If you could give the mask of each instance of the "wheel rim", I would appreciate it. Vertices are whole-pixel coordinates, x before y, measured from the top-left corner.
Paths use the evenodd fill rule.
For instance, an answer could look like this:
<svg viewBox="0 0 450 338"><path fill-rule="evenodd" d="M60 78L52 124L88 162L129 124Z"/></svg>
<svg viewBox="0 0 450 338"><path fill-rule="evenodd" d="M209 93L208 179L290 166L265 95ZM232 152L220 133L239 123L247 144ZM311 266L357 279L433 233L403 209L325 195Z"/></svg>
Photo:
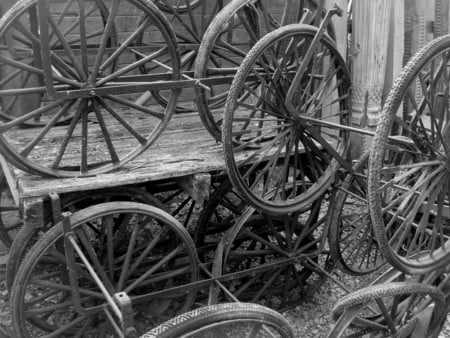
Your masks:
<svg viewBox="0 0 450 338"><path fill-rule="evenodd" d="M282 26L300 21L306 8L312 11L316 11L318 4L315 0L299 2L284 1L272 4L259 1L242 0L244 1L234 1L225 6L208 27L199 49L199 56L196 61L195 70L195 78L201 78L222 75L233 76L249 51L258 40L271 31ZM228 93L231 81L227 83L211 84L208 89L197 86L195 92L197 105L203 122L206 128L215 139L220 140L221 136L222 115L227 93ZM315 20L314 14L308 24ZM332 33L333 29L329 26L328 30ZM299 8L301 3L305 8Z"/></svg>
<svg viewBox="0 0 450 338"><path fill-rule="evenodd" d="M96 174L116 169L135 157L149 147L165 128L173 112L180 90L168 89L167 97L171 99L165 109L155 109L141 100L147 90L139 87L139 83L150 81L134 74L137 69L146 63L153 64L163 57L172 71L160 67L158 76L173 80L179 80L179 58L175 40L168 22L153 4L136 0L127 0L127 4L116 7L117 3L109 9L105 26L98 9L91 11L89 6L99 0L86 0L81 8L78 1L68 0L63 10L59 1L43 1L51 13L61 13L54 24L35 26L41 17L44 21L46 11L39 11L36 0L16 4L4 17L0 26L0 38L6 51L5 39L12 36L17 51L29 55L28 59L17 60L10 52L3 53L1 63L14 71L31 73L35 84L24 86L20 83L15 87L7 88L1 93L22 101L33 101L34 106L25 111L25 115L2 125L0 141L3 153L9 161L24 170L43 175L71 177ZM128 7L147 18L136 31L126 31L120 37L120 46L114 46L111 41L116 40L115 31L121 29ZM151 48L136 46L136 32L140 32L145 35L159 33ZM75 22L81 37L75 38L69 34L63 35L62 28L74 21L73 12L80 13ZM84 32L85 22L100 21L100 30ZM20 126L39 118L43 122L33 128L19 130ZM137 51L146 59L130 63L128 59ZM49 39L45 39L45 28L49 28ZM51 59L40 50L50 51ZM19 140L15 136L20 132L23 137ZM53 86L57 93L52 93L49 87ZM66 126L58 126L63 122L68 122ZM35 100L25 99L32 95Z"/></svg>
<svg viewBox="0 0 450 338"><path fill-rule="evenodd" d="M62 211L74 212L90 206L102 203L116 201L131 201L143 203L162 208L162 204L157 198L138 187L121 187L114 189L107 189L67 195L62 197L61 202L61 207ZM53 224L49 214L45 214L44 219L45 226L42 228L33 227L21 228L20 232L11 247L9 253L9 257L7 267L7 277L6 279L8 290L11 290L17 271L27 252L42 236ZM44 208L50 207L44 204Z"/></svg>
<svg viewBox="0 0 450 338"><path fill-rule="evenodd" d="M345 336L345 333L354 335L371 333L375 334L392 335L403 337L409 336L414 330L422 311L426 311L430 304L435 305L433 310L434 315L430 326L433 330L435 325L441 321L442 313L444 310L445 298L441 291L437 288L429 285L410 282L392 282L387 284L373 285L343 297L334 307L332 311L332 316L337 323L335 327L328 336ZM372 312L367 308L370 306L379 312ZM423 306L424 302L428 305Z"/></svg>
<svg viewBox="0 0 450 338"><path fill-rule="evenodd" d="M290 25L279 29L269 34L254 47L242 64L232 84L225 108L223 132L223 142L226 166L232 182L237 191L254 207L272 214L283 214L300 210L322 195L331 183L338 163L346 162L345 158L348 144L348 135L343 126L349 126L348 101L348 77L345 64L329 39L324 37L319 45L313 52L311 67L297 89L296 99L291 102L285 101L287 92L291 85L298 62L289 67L291 61L301 60L316 32L314 27L299 25Z"/></svg>
<svg viewBox="0 0 450 338"><path fill-rule="evenodd" d="M266 306L279 309L298 304L306 293L306 289L309 284L313 284L316 277L304 262L307 257L316 261L321 251L322 235L317 234L323 230L324 218L319 216L324 205L321 201L316 201L308 211L277 218L254 212L253 208L247 208L237 220L235 225L224 235L218 247L213 267L213 273L221 277L221 282L235 298L241 301L262 303ZM215 289L210 295L210 299L215 296Z"/></svg>
<svg viewBox="0 0 450 338"><path fill-rule="evenodd" d="M425 273L443 266L449 262L448 248L449 244L447 226L449 216L446 211L449 199L448 190L450 179L447 171L449 154L445 150L448 146L445 128L448 118L444 113L449 104L440 98L448 90L444 83L449 68L445 66L448 55L448 42L438 39L428 46L408 63L389 95L374 141L374 146L370 155L369 178L369 205L374 221L375 233L389 263L402 271L410 273ZM429 256L416 256L421 251L429 251ZM394 116L401 106L402 118ZM400 138L401 142L392 143L392 137ZM431 110L427 102L434 106Z"/></svg>
<svg viewBox="0 0 450 338"><path fill-rule="evenodd" d="M355 174L348 174L341 184L337 185L335 198L331 199L330 204L331 215L328 217L329 225L329 236L330 253L338 265L343 272L355 275L363 275L371 273L379 269L386 261L378 244L375 238L367 202L367 181L368 153L364 153L353 166Z"/></svg>
<svg viewBox="0 0 450 338"><path fill-rule="evenodd" d="M95 206L74 214L71 218L73 222L72 232L110 294L123 290L131 298L136 322L145 321L144 325L155 324L168 319L177 313L187 311L193 303L196 291L192 290L158 296L157 292L195 281L199 272L195 250L188 234L175 219L158 209L153 207L131 202L112 202ZM37 336L36 332L56 334L60 330L80 334L113 332L111 326L100 307L105 301L82 264L77 266L76 271L78 289L81 293L81 304L84 309L91 307L92 312L77 314L73 302L65 302L66 297L74 296L66 270L67 262L62 251L57 250L63 236L61 223L47 232L28 254L17 275L24 277L22 285L14 285L12 297L14 322L18 331L25 336ZM40 263L45 256L54 260L54 264L48 266L48 262ZM78 263L79 257L75 252L75 259ZM59 304L55 308L48 304ZM149 294L154 294L149 298L144 296ZM101 221L101 227L97 228Z"/></svg>

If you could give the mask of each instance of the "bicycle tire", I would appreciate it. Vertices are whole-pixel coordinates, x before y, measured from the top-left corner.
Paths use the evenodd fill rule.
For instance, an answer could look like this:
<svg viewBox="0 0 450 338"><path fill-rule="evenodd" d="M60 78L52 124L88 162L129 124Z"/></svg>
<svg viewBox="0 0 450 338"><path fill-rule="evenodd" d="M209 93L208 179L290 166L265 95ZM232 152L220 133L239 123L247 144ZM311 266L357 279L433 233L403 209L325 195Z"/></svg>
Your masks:
<svg viewBox="0 0 450 338"><path fill-rule="evenodd" d="M223 303L200 308L176 317L153 329L140 337L143 338L185 338L192 337L203 328L206 329L211 326L219 326L226 323L244 321L247 323L253 323L266 326L277 330L278 335L271 336L276 337L291 338L295 337L293 330L287 320L282 315L275 311L258 304L246 303ZM227 337L236 337L241 336L238 331L238 335L230 335ZM222 331L222 337L225 337L226 331ZM256 335L251 337L257 337Z"/></svg>
<svg viewBox="0 0 450 338"><path fill-rule="evenodd" d="M232 83L225 106L222 139L226 168L232 184L241 197L258 210L262 210L272 215L292 213L306 208L316 199L320 198L331 184L336 170L340 162L345 161L349 145L347 132L339 127L350 124L349 103L349 87L350 79L345 63L331 38L325 34L312 52L311 69L303 77L292 103L294 111L290 111L285 102L287 91L291 89L293 75L290 70L300 64L301 57L309 51L309 44L318 32L317 27L301 24L295 24L282 27L264 36L249 52L242 63ZM251 83L247 80L250 74L256 78ZM330 126L325 120L337 122ZM330 85L335 79L339 85ZM335 98L328 104L326 99ZM296 41L295 48L290 41ZM249 105L250 109L240 109ZM326 74L320 75L323 70Z"/></svg>
<svg viewBox="0 0 450 338"><path fill-rule="evenodd" d="M442 150L449 146L440 126L445 125L448 118L442 112L448 109L448 102L439 99L442 93L439 81L447 81L441 77L444 72L439 69L443 58L445 64L446 53L450 50L450 36L444 36L432 41L420 50L407 64L397 78L388 96L386 103L380 116L369 159L368 200L376 238L388 262L401 271L412 274L423 274L447 265L450 261L448 236L445 229L449 216L442 212L449 199L447 187L450 178L447 171L448 153ZM407 136L415 151L406 148L401 149L404 154L409 154L411 160L402 166L389 162L389 138L396 134ZM382 199L387 195L392 197L389 206L391 218L386 221L383 217L385 206ZM426 256L417 256L418 253L425 250L430 253ZM422 102L430 102L437 106L433 109ZM403 107L401 118L396 113ZM431 69L436 71L430 79ZM426 101L421 99L427 97Z"/></svg>

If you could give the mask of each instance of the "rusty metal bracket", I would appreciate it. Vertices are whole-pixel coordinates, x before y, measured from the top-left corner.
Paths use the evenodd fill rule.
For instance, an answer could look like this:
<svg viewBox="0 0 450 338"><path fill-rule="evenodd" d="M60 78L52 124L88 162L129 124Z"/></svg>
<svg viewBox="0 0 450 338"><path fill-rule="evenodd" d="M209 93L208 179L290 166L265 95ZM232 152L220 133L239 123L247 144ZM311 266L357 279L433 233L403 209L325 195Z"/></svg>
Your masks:
<svg viewBox="0 0 450 338"><path fill-rule="evenodd" d="M59 223L62 219L62 217L61 204L59 196L57 193L52 192L48 194L49 196L52 210L53 220L54 224L55 224Z"/></svg>
<svg viewBox="0 0 450 338"><path fill-rule="evenodd" d="M116 302L117 302L122 313L122 329L124 334L126 338L134 338L138 337L137 331L134 325L134 314L130 297L128 296L126 292L119 292L114 294L114 298Z"/></svg>

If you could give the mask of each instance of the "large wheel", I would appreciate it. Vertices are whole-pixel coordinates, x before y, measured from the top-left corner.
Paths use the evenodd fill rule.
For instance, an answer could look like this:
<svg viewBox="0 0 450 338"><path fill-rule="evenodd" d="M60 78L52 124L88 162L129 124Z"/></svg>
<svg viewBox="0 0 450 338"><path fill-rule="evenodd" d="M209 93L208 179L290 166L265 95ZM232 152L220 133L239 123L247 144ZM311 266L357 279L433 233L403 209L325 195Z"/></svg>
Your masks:
<svg viewBox="0 0 450 338"><path fill-rule="evenodd" d="M216 16L209 26L199 47L198 54L195 64L195 77L198 79L221 76L232 78L245 57L258 40L268 33L282 26L302 21L305 8L314 13L307 19L303 18L304 23L315 23L317 15L318 1L314 0L298 1L289 1L285 0L273 2L258 0L235 0L226 5ZM217 140L221 140L222 115L225 102L230 86L231 80L212 82L205 87L196 86L195 91L197 107L204 125L211 135ZM331 24L328 29L329 34L334 37L334 31Z"/></svg>
<svg viewBox="0 0 450 338"><path fill-rule="evenodd" d="M445 306L445 296L439 289L433 286L420 283L406 282L393 282L385 284L372 285L345 296L336 303L332 311L332 317L337 322L327 337L355 337L367 334L383 337L409 337L416 330L420 320L431 315L427 333L433 332L436 326L441 323L447 312ZM427 334L420 337L428 336Z"/></svg>
<svg viewBox="0 0 450 338"><path fill-rule="evenodd" d="M101 203L117 201L130 201L142 203L154 206L164 210L162 203L154 196L140 188L131 187L123 187L81 192L66 195L61 198L61 207L62 211L68 211L73 212ZM50 227L54 225L51 214L47 212L44 216L44 228L34 227L22 227L15 237L9 251L9 256L7 264L6 277L6 283L8 290L11 290L17 271L27 252ZM45 204L44 209L51 209L51 206ZM24 224L20 222L21 227Z"/></svg>
<svg viewBox="0 0 450 338"><path fill-rule="evenodd" d="M232 84L225 107L223 131L223 143L227 170L234 187L248 203L258 209L273 214L283 214L297 211L306 207L325 192L332 182L338 163L346 163L346 154L348 146L348 133L343 129L350 124L349 103L349 77L345 63L331 39L324 35L313 50L309 47L317 32L317 28L307 25L297 24L283 27L268 34L254 46L241 65ZM306 53L313 56L307 65L303 65L302 60ZM298 88L291 88L295 76L300 80ZM294 91L293 99L287 101L288 91ZM304 72L297 77L296 73L303 68Z"/></svg>
<svg viewBox="0 0 450 338"><path fill-rule="evenodd" d="M367 202L367 183L368 153L364 153L353 166L354 173L347 174L343 181L337 184L335 197L330 202L330 213L328 217L329 241L330 252L337 265L343 272L355 275L363 275L371 273L379 269L386 261L380 248L375 238Z"/></svg>
<svg viewBox="0 0 450 338"><path fill-rule="evenodd" d="M11 54L13 58L4 62L0 62L0 72L3 78L0 87L2 90L18 88L30 88L38 84L43 85L43 78L41 78L31 69L24 68L23 65L38 67L39 61L30 50L32 47L36 51L39 46L36 43L33 45L31 17L30 18L30 27L18 27L15 29L21 29L22 35L26 34L30 39L24 39L17 35L11 36L11 30L4 35L3 46L7 45L13 48L17 48L17 55ZM1 102L0 119L4 122L8 122L30 111L33 107L33 102L40 101L47 101L51 100L49 96L44 93L37 92L35 93L26 93L11 96L7 95L1 97ZM61 2L58 6L50 6L48 11L55 17L55 21L65 39L70 40L72 44L79 44L80 40L75 37L80 31L81 22L80 17L75 16L75 1L66 1L65 5ZM106 24L109 14L108 8L102 0L91 0L86 3L85 18L103 29ZM43 115L37 115L32 119L20 122L25 126L42 126L49 122L44 113ZM117 33L113 25L107 42L108 48L117 48ZM99 35L99 31L96 31L86 38L86 43L92 47ZM57 121L55 125L67 123L74 114L67 114ZM62 47L57 41L53 40L53 44L52 49L56 51ZM7 62L13 60L22 62L22 67L11 65ZM35 15L35 9L29 9L30 15ZM29 32L24 31L23 28L30 28ZM20 20L22 24L26 25L26 21ZM6 52L1 55L7 57ZM55 72L57 68L55 60ZM113 62L112 67L116 66Z"/></svg>
<svg viewBox="0 0 450 338"><path fill-rule="evenodd" d="M450 37L447 36L434 40L418 52L408 63L398 77L389 94L378 124L369 161L369 205L375 232L380 247L389 263L401 271L413 274L426 273L450 263L450 254L449 228L450 216L448 211L450 178L449 171L450 156L449 107L450 101L446 99L450 93L448 82L449 71ZM389 145L393 135L400 135L405 141L394 146ZM393 160L392 154L400 153L409 160L400 163ZM416 255L423 251L429 251L428 255ZM386 206L385 200L390 201Z"/></svg>
<svg viewBox="0 0 450 338"><path fill-rule="evenodd" d="M70 217L71 233L68 238L64 235L63 224L59 223L46 232L27 254L19 269L10 298L14 326L16 334L22 337L34 337L52 334L56 336L62 333L69 336L109 336L114 332L113 327L105 314L106 309L111 313L115 314L88 268L88 264L111 297L118 292L124 292L130 299L136 327L145 327L154 326L180 313L190 310L195 298L196 290L186 288L170 290L198 280L198 260L193 242L185 229L171 216L156 207L133 202L111 202L93 206L75 213ZM71 237L77 244L79 249L84 255L86 260L82 260L79 252L73 244L67 244Z"/></svg>
<svg viewBox="0 0 450 338"><path fill-rule="evenodd" d="M183 79L192 79L195 61L199 55L199 51L198 47L207 28L216 15L223 7L223 0L210 0L206 1L200 0L193 1L189 0L159 0L154 3L164 11L174 29L174 33L177 39L180 50L181 65ZM193 101L194 92L193 87L184 89L183 94L178 102L176 109L177 113L190 112L196 112L197 110ZM167 91L151 90L151 95L156 102L164 107L168 106L169 100L167 96ZM158 70L157 65L147 64L141 67L141 72L145 74L150 74ZM142 47L152 44L151 37L140 35L139 42ZM167 72L172 70L166 65ZM140 56L137 52L136 56L139 60Z"/></svg>
<svg viewBox="0 0 450 338"><path fill-rule="evenodd" d="M224 235L217 248L213 268L213 274L220 277L220 282L227 288L228 292L220 293L221 288L215 285L211 288L210 302L215 302L224 297L229 300L234 299L247 302L260 303L271 308L282 309L299 303L307 293L307 287L316 281L312 270L305 263L307 258L316 260L322 251L324 217L323 216L325 204L322 200L316 200L306 212L274 217L256 212L249 206L236 221L235 225Z"/></svg>
<svg viewBox="0 0 450 338"><path fill-rule="evenodd" d="M1 81L0 96L12 102L28 102L29 107L21 110L21 116L1 125L0 146L3 154L11 163L26 171L43 175L67 177L97 174L116 169L137 156L150 146L165 128L173 113L180 90L173 87L167 88L168 103L166 108L152 107L142 99L151 84L158 80L159 86L166 80L177 81L180 77L180 62L176 40L170 25L164 16L152 2L137 0L113 0L107 14L99 10L98 0L66 1L49 0L45 1L23 0L14 5L0 20L0 35L1 47L0 64L10 72L24 77L26 81ZM153 74L139 75L139 68L148 64L157 66ZM151 45L139 46L137 37L139 33L145 36L152 35ZM128 22L134 22L141 17L145 18L135 30L123 26ZM33 128L19 129L24 123L32 123L40 118L40 123ZM116 30L121 32L115 46L111 43L116 37ZM139 60L133 59L136 52L143 57ZM71 122L64 126L57 126L62 122ZM159 66L162 61L166 67ZM167 72L166 65L172 70ZM72 34L65 34L67 29Z"/></svg>
<svg viewBox="0 0 450 338"><path fill-rule="evenodd" d="M145 338L204 337L252 337L256 338L261 337L293 338L295 335L288 321L280 314L275 311L257 304L245 303L225 303L203 307L181 315L172 319L144 334L141 338Z"/></svg>

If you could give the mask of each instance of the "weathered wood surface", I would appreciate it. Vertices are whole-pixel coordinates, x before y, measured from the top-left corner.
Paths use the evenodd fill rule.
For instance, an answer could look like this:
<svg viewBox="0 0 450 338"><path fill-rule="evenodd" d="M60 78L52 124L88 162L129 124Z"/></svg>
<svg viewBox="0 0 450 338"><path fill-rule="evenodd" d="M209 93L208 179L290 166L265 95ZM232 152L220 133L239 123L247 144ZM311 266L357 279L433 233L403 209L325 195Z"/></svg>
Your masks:
<svg viewBox="0 0 450 338"><path fill-rule="evenodd" d="M163 179L175 178L193 174L222 170L225 168L222 153L222 145L215 142L202 125L197 113L177 115L171 120L166 130L147 151L117 171L92 177L76 178L44 178L28 174L15 168L18 190L22 198L44 196L51 192L62 193L96 189L155 181ZM44 151L51 151L50 148ZM126 148L126 144L122 145Z"/></svg>

